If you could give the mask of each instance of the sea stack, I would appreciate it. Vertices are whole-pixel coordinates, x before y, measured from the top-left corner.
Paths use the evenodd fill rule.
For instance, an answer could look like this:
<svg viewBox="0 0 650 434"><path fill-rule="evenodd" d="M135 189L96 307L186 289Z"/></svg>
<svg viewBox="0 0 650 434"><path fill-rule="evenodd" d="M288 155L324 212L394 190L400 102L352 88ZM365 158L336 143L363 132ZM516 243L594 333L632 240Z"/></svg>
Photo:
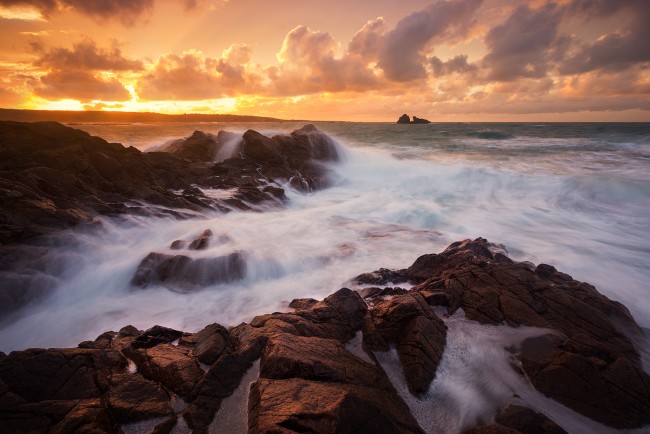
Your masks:
<svg viewBox="0 0 650 434"><path fill-rule="evenodd" d="M410 118L407 114L403 114L398 120L397 123L400 124L410 124L411 122Z"/></svg>
<svg viewBox="0 0 650 434"><path fill-rule="evenodd" d="M412 122L407 114L403 114L398 120L397 123L400 124L427 124L432 123L428 120L423 118L419 118L416 116L414 116Z"/></svg>

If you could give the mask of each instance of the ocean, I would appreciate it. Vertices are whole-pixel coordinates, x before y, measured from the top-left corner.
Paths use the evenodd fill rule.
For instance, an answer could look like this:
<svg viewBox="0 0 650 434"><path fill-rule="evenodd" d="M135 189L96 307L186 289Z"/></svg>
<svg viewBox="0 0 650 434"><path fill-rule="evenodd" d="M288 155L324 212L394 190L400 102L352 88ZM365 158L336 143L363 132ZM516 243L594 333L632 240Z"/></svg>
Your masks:
<svg viewBox="0 0 650 434"><path fill-rule="evenodd" d="M480 237L501 245L514 260L550 264L579 280L589 282L605 295L626 305L643 328L650 325L650 123L434 123L422 126L379 123L318 122L316 126L337 141L345 160L333 166L335 177L333 187L306 195L287 188L287 207L263 209L258 212L204 213L185 220L136 216L120 220L102 219L102 226L94 231L72 231L66 236L74 241L74 248L58 248L51 261L52 296L30 308L0 330L0 351L39 347L68 347L129 324L144 330L156 324L194 332L215 321L230 327L259 314L285 310L292 298L322 298L342 287L354 287L350 279L361 273L384 268L406 268L421 254L440 252L452 241ZM243 281L212 286L193 293L178 293L158 286L135 290L128 284L140 261L150 252L168 252L172 240L194 238L207 228L229 240L197 254L207 256L244 252L248 273ZM243 132L249 128L268 134L291 131L305 124L287 122L242 124L201 123L109 124L78 124L70 125L111 141L151 151L170 140L188 136L195 130Z"/></svg>

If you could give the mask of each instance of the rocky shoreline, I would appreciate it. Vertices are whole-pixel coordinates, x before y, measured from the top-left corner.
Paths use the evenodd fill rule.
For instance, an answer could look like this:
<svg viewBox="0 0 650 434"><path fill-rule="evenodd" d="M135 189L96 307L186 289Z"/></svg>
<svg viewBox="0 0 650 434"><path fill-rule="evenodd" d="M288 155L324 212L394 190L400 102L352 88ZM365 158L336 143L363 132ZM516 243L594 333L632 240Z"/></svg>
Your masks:
<svg viewBox="0 0 650 434"><path fill-rule="evenodd" d="M48 253L66 243L73 242L60 235L70 228L93 230L102 225L98 217L158 216L186 219L208 212L252 211L285 206L287 186L306 193L327 187L332 181L329 165L341 159L335 141L310 124L289 134L267 137L253 130L246 131L242 136L223 131L216 135L196 131L190 136L173 142L155 152L144 152L99 138L55 122L26 123L0 120L0 272L0 321L29 303L47 296L52 283L49 274ZM217 162L215 157L221 152L224 157Z"/></svg>
<svg viewBox="0 0 650 434"><path fill-rule="evenodd" d="M614 428L637 428L650 425L650 378L644 371L633 337L643 333L624 306L601 295L590 285L578 281L548 265L514 262L482 238L453 243L442 253L422 256L404 270L380 270L358 276L356 282L374 284L359 292L343 288L322 300L298 299L289 304L290 311L266 314L230 329L215 323L194 334L157 326L143 332L130 326L104 334L73 349L31 349L0 356L0 425L10 432L211 432L227 421L248 432L383 433L415 433L424 431L384 370L378 356L396 350L409 393L422 398L430 388L446 346L447 327L444 318L462 310L466 318L480 324L539 327L539 335L524 340L511 348L513 369L546 396L595 421ZM525 401L499 409L493 420L477 421L463 428L472 433L486 433L549 432L565 431L546 416L526 406ZM238 406L236 418L219 413L225 404L231 413ZM414 285L408 290L394 285L398 282ZM227 400L234 394L240 397L237 402Z"/></svg>
<svg viewBox="0 0 650 434"><path fill-rule="evenodd" d="M567 433L567 419L590 423L590 430L647 428L650 424L650 382L637 343L647 338L626 307L600 294L595 288L547 265L512 261L502 247L480 238L455 242L442 252L420 256L409 268L397 270L382 268L352 278L350 284L322 300L295 299L284 312L269 313L230 328L219 324L219 317L196 334L158 326L143 331L129 325L67 349L29 349L0 355L0 432L208 433L213 432L413 433L463 430L468 433ZM38 284L22 271L47 267L47 252L58 247L54 240L68 228L97 227L97 216L164 215L185 219L204 211L261 210L286 204L285 187L308 193L328 186L333 181L329 166L342 158L333 140L310 124L289 134L267 137L251 129L241 136L222 131L215 135L198 131L147 154L56 123L0 122L0 314L8 322L12 313L30 301L46 295L49 281ZM507 371L529 395L508 386L504 401L496 399L488 410L455 419L454 412L421 414L412 403L431 402L432 407L447 408L431 391L445 374L441 370L454 339L454 322L460 317L476 329L525 330L521 337L496 349L507 354ZM134 289L155 285L183 293L216 283L240 279L245 273L245 255L236 251L214 258L192 256L212 244L228 242L227 235L205 230L194 238L170 240L169 253L152 252L143 258L130 282ZM563 405L562 417L529 398L533 395Z"/></svg>

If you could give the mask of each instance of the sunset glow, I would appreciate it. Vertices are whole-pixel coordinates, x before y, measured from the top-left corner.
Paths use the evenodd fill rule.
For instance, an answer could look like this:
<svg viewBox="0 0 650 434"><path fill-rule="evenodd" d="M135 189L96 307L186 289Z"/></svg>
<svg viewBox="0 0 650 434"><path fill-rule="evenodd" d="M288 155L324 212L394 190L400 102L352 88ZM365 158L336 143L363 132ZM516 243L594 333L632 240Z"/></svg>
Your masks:
<svg viewBox="0 0 650 434"><path fill-rule="evenodd" d="M592 121L650 121L650 3L646 0L505 0L421 0L349 2L340 0L325 2L279 0L271 3L258 0L187 0L183 1L141 0L107 2L66 0L0 0L0 108L147 111L166 113L229 113L295 119L368 121L392 121L405 112L440 121Z"/></svg>

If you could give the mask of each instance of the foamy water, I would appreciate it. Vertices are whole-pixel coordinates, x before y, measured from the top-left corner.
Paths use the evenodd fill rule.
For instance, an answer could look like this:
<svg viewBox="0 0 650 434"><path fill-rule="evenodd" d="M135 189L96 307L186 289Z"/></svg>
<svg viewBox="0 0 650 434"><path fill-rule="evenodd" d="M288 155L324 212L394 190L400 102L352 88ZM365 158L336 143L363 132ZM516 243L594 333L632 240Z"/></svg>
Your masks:
<svg viewBox="0 0 650 434"><path fill-rule="evenodd" d="M324 123L317 126L337 138L346 157L344 162L335 166L336 180L334 187L307 196L288 189L289 205L284 209L270 209L261 213L204 214L189 220L132 217L127 221L104 220L100 231L73 234L77 244L72 248L58 250L50 268L59 283L52 296L0 330L0 351L37 347L71 346L128 324L144 329L157 324L193 332L214 321L228 326L249 320L255 315L284 309L293 298L310 297L321 298L348 284L355 275L381 267L406 268L421 254L440 251L453 241L481 236L506 246L512 259L549 263L577 279L590 282L607 295L626 304L640 324L650 328L650 234L650 126L566 126L433 124L408 126L385 124ZM194 293L176 293L162 287L134 289L128 284L140 261L150 252L179 253L168 248L175 239L193 239L206 229L225 240L193 255L209 257L240 251L247 260L247 274L243 281L209 287ZM195 128L216 134L219 129L241 132L250 127L264 132L289 131L302 124L217 125L160 124L156 125L88 125L84 129L113 141L145 148L191 134Z"/></svg>

